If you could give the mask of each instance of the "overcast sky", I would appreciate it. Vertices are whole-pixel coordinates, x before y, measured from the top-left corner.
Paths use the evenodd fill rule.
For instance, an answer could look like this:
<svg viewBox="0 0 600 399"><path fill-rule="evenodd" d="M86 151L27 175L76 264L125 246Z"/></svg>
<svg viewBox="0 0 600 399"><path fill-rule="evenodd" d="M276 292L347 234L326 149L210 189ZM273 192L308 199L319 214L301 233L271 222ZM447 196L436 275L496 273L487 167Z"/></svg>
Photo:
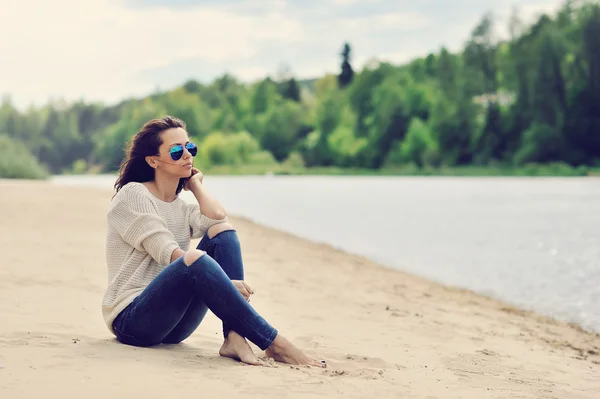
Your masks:
<svg viewBox="0 0 600 399"><path fill-rule="evenodd" d="M554 0L361 0L92 0L0 0L0 93L10 95L19 107L44 104L50 97L114 103L127 96L142 96L155 90L171 88L191 78L207 82L227 71L246 81L275 73L280 65L287 64L298 78L312 77L339 70L339 53L344 41L349 41L353 48L352 63L357 70L372 57L399 63L437 50L443 45L454 50L461 48L472 29L486 11L493 10L501 17L507 17L514 6L518 6L524 17L531 18L541 11L553 11L563 2Z"/></svg>

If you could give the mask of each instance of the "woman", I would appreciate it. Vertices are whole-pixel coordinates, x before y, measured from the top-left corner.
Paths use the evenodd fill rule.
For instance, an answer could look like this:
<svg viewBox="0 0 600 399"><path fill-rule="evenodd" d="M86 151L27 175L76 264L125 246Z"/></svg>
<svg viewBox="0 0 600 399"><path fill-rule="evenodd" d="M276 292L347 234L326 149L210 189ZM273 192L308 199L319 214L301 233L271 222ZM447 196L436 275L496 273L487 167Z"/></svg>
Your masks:
<svg viewBox="0 0 600 399"><path fill-rule="evenodd" d="M284 363L322 367L326 367L324 361L316 362L288 341L250 306L249 300L254 291L245 283L240 245L235 230L227 221L225 210L203 185L203 174L193 167L193 158L197 152L197 146L190 142L183 121L167 116L147 122L135 136L129 146L115 185L116 192L108 213L107 253L108 285L103 302L103 316L108 327L121 343L138 346L150 346L162 343L173 344L183 341L196 330L209 309L223 321L224 342L219 351L220 355L254 365L266 364L253 353L246 338L263 350L267 356ZM193 193L198 203L188 204L178 196L182 189ZM191 238L203 237L196 249L188 249Z"/></svg>

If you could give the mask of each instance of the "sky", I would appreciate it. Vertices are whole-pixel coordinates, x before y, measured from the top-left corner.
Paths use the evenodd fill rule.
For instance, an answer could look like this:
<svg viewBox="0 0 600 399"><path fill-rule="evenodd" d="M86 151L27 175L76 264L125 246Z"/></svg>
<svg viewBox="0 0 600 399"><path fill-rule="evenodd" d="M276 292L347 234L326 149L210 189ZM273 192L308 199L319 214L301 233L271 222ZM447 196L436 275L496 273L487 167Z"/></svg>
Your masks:
<svg viewBox="0 0 600 399"><path fill-rule="evenodd" d="M402 63L444 47L455 51L462 48L471 31L486 12L493 11L499 20L499 35L506 31L506 20L515 6L525 20L533 20L538 13L555 11L563 2L555 0L313 0L56 0L0 0L0 95L10 95L13 103L22 109L30 105L41 106L51 99L98 101L111 104L128 97L141 97L154 91L173 88L192 78L206 83L227 72L246 82L274 75L284 65L298 78L312 78L339 71L342 45L347 41L352 47L351 64L358 71L371 59Z"/></svg>

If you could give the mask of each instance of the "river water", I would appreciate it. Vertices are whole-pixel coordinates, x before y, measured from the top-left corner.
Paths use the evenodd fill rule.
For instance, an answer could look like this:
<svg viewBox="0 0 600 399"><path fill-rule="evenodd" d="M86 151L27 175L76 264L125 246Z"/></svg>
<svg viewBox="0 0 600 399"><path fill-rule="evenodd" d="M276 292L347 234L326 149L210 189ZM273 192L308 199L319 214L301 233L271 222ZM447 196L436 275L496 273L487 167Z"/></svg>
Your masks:
<svg viewBox="0 0 600 399"><path fill-rule="evenodd" d="M356 254L362 255L384 264L446 284L465 288L595 330L600 330L600 178L415 177L247 176L242 177L208 176L204 182L230 213ZM56 184L70 184L112 188L114 175L94 176L58 176L53 179Z"/></svg>

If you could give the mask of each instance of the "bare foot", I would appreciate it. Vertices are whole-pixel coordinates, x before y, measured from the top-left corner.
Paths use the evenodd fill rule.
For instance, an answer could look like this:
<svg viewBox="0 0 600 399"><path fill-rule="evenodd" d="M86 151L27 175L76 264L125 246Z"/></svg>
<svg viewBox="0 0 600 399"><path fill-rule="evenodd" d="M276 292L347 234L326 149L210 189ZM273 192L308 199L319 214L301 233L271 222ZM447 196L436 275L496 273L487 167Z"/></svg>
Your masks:
<svg viewBox="0 0 600 399"><path fill-rule="evenodd" d="M270 357L279 362L295 365L304 365L322 368L326 368L326 362L323 360L319 362L306 355L303 351L296 347L285 338L278 334L270 347L265 350L266 357Z"/></svg>
<svg viewBox="0 0 600 399"><path fill-rule="evenodd" d="M224 357L228 357L251 365L265 365L265 363L255 355L245 338L234 331L230 331L222 346L219 351L219 354Z"/></svg>

